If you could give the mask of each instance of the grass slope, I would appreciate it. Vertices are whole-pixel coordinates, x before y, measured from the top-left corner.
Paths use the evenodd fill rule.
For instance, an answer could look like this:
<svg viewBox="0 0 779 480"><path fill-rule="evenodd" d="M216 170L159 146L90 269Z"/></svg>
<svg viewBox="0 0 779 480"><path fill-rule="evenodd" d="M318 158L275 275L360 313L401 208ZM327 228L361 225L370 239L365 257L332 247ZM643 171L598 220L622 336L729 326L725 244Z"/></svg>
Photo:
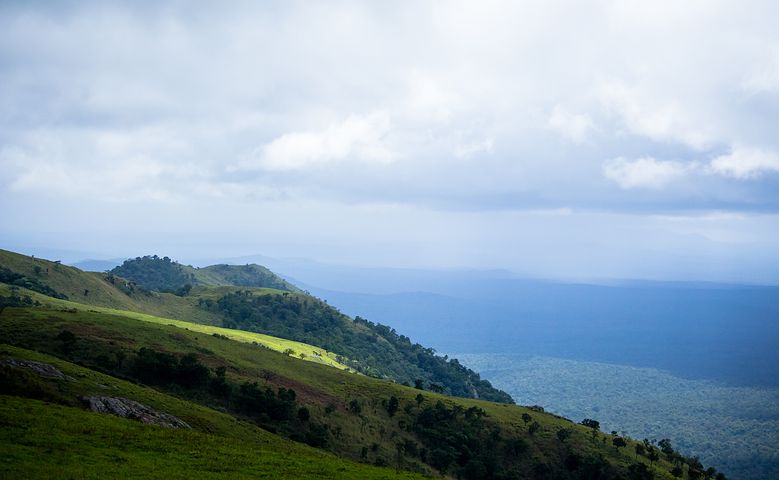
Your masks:
<svg viewBox="0 0 779 480"><path fill-rule="evenodd" d="M340 355L337 361L368 375L388 378L411 384L418 379L429 385L441 386L444 392L463 397L476 397L502 402L513 402L509 395L494 388L475 373L466 369L457 363L436 355L434 350L413 343L406 337L385 326L347 317L326 303L305 293L267 288L235 286L199 286L172 294L152 291L113 274L90 273L48 261L0 250L0 266L24 277L30 281L64 295L70 300L82 304L135 312L201 324L222 326L259 333L315 346L315 349L289 347L299 355L314 356L323 349ZM239 266L220 265L194 270L165 258L143 257L125 263L122 268L152 286L169 288L175 292L182 281L195 281L198 274L211 275L209 282L226 282L266 284L292 289L282 279L255 265Z"/></svg>
<svg viewBox="0 0 779 480"><path fill-rule="evenodd" d="M105 273L87 272L52 261L31 257L0 249L0 266L39 282L51 288L71 301L91 305L146 313L158 316L186 320L198 323L217 325L221 323L221 317L197 307L197 299L165 293L152 292L137 288L122 279L114 277L113 284Z"/></svg>
<svg viewBox="0 0 779 480"><path fill-rule="evenodd" d="M260 380L271 385L296 388L301 401L312 411L312 416L326 422L331 432L337 432L328 448L339 456L360 459L365 446L369 452L365 461L393 464L397 454L396 445L403 440L420 441L408 428L421 408L439 401L448 408L478 407L486 412L485 432L498 427L503 437L521 439L528 447L515 461L517 471L531 474L538 465L560 465L570 450L582 456L599 456L623 471L634 462L648 463L642 456L636 460L633 450L635 442L628 441L627 448L617 449L611 446L611 436L599 434L597 441L593 441L590 430L567 420L519 406L493 403L479 400L448 397L350 373L297 359L255 346L179 328L106 313L82 311L62 311L40 308L6 308L0 317L0 337L13 344L50 353L58 353L57 334L65 329L74 332L78 338L77 346L71 357L83 364L96 368L121 350L129 354L144 345L179 355L195 352L201 361L210 367L225 366L231 380ZM662 460L652 467L656 478L671 478L669 462ZM392 396L399 398L400 410L394 417L387 414L383 402ZM540 427L535 434L529 434L521 414L530 414ZM424 468L415 458L403 458L400 464L405 468ZM560 428L570 430L570 436L563 444L555 435ZM360 414L349 410L352 400L362 406ZM417 406L416 395L424 395L423 403Z"/></svg>
<svg viewBox="0 0 779 480"><path fill-rule="evenodd" d="M297 357L309 361L345 370L351 370L347 365L340 363L337 359L338 355L321 348L303 343L258 333L212 326L156 316L138 312L82 304L66 300L52 298L26 289L18 289L18 293L29 296L33 300L52 308L102 313L130 318L152 323L171 326L210 335L218 335L240 342L261 345L269 349ZM0 295L8 295L12 293L10 287L4 284L0 284Z"/></svg>
<svg viewBox="0 0 779 480"><path fill-rule="evenodd" d="M45 401L0 393L0 478L14 478L24 472L24 478L299 478L389 479L394 478L422 478L409 472L398 472L347 461L318 450L286 440L225 414L41 354L0 344L0 359L10 357L49 363L71 378L67 380L43 380L25 372L14 372L43 388L49 386ZM193 426L193 430L166 429L108 415L89 412L79 408L77 398L83 395L108 395L130 398L183 419Z"/></svg>

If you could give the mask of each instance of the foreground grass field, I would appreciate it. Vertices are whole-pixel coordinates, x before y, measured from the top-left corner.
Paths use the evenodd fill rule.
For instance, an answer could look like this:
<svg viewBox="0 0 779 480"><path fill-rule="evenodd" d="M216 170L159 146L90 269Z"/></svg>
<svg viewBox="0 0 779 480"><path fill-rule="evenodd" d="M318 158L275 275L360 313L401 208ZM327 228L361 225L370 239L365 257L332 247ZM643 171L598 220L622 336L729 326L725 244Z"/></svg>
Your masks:
<svg viewBox="0 0 779 480"><path fill-rule="evenodd" d="M47 355L7 345L0 344L0 365L9 358L48 363L69 377L65 380L41 379L24 371L16 372L15 394L44 397L47 401L0 394L0 478L348 478L360 479L423 478L417 475L351 462L313 448L286 440L231 416L160 392L75 365ZM135 421L82 410L78 398L89 395L108 395L131 399L182 419L192 426L192 430L171 429L141 424ZM1 379L8 381L8 366ZM3 384L4 391L13 388Z"/></svg>
<svg viewBox="0 0 779 480"><path fill-rule="evenodd" d="M85 411L77 408L8 396L0 396L0 477L35 479L68 478L92 479L115 478L149 479L154 478L183 479L250 478L319 479L420 479L424 477L410 473L348 462L328 454L287 442L254 442L192 431L144 425L134 421Z"/></svg>
<svg viewBox="0 0 779 480"><path fill-rule="evenodd" d="M66 311L41 308L6 308L0 317L0 336L13 345L56 354L59 350L56 335L65 329L74 332L80 340L70 355L88 366L102 356L112 358L119 351L130 353L144 346L179 354L197 352L201 360L211 367L226 366L229 378L238 381L264 381L275 386L293 386L313 416L327 422L331 430L338 432L338 440L329 447L332 452L348 458L361 459L361 450L369 448L368 461L392 460L397 442L411 438L404 428L418 412L416 397L421 391L390 382L379 380L308 362L247 343L208 335L162 323L155 323L119 315L90 311ZM611 436L600 434L597 443L592 440L589 429L566 420L520 406L493 403L479 400L455 398L424 391L424 407L440 400L450 407L458 405L464 409L477 407L485 411L491 424L500 425L504 436L522 438L529 448L522 454L531 464L552 461L572 450L584 455L602 455L614 464L626 466L636 461L632 440L623 450L611 447ZM187 413L188 402L167 396L164 402L149 393L154 390L118 380L88 369L76 371L94 385L109 383L121 386L124 395L176 415L201 430L216 433L235 428L234 436L248 425L216 412L212 417ZM392 396L398 397L401 409L395 417L388 416L383 403ZM655 478L672 478L668 472L672 465L662 460L654 464ZM538 431L530 436L521 414L530 414L539 425ZM57 366L67 366L68 362L28 352L29 358L49 362ZM562 444L556 436L558 429L569 429L572 435ZM352 400L361 406L361 413L350 412ZM243 442L254 434L240 433Z"/></svg>

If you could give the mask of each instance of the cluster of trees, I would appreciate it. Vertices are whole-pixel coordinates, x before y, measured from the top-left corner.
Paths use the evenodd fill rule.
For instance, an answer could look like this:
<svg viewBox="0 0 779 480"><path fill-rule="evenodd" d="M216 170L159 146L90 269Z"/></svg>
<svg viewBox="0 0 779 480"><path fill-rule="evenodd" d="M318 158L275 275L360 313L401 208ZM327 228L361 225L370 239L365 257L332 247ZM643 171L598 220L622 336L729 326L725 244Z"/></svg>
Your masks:
<svg viewBox="0 0 779 480"><path fill-rule="evenodd" d="M4 283L10 285L24 288L52 297L62 299L67 299L67 296L58 292L49 286L44 284L35 278L31 278L19 273L13 271L4 267L0 267L0 283Z"/></svg>
<svg viewBox="0 0 779 480"><path fill-rule="evenodd" d="M509 395L495 388L476 373L460 364L456 359L436 355L434 350L411 342L408 337L399 334L392 328L357 317L352 320L324 302L309 296L289 293L255 295L248 291L239 291L226 294L215 301L208 299L201 299L198 304L203 308L223 315L225 327L259 332L315 345L340 355L343 361L362 373L381 378L390 378L400 383L420 382L431 390L440 387L440 392L463 397L475 397L505 403L514 403Z"/></svg>
<svg viewBox="0 0 779 480"><path fill-rule="evenodd" d="M559 458L539 456L531 437L542 427L528 414L522 417L528 428L528 436L507 433L498 424L489 421L485 412L477 407L464 408L458 405L448 406L440 401L431 405L417 399L419 407L412 421L411 429L421 441L421 446L415 450L415 456L429 465L456 478L471 479L503 479L536 478L581 479L609 479L618 478L618 471L601 455L585 455L566 447ZM572 428L560 428L555 435L564 445L573 432Z"/></svg>
<svg viewBox="0 0 779 480"><path fill-rule="evenodd" d="M686 478L693 480L705 479L706 480L726 480L726 476L722 472L718 472L714 467L705 468L697 456L686 457L675 450L672 445L671 440L666 438L656 442L657 446L669 462L673 463L674 467L671 472L675 477L680 478L684 477L686 469ZM643 445L636 445L636 454L642 454L647 455L650 461L658 459L654 444L656 443L644 438Z"/></svg>
<svg viewBox="0 0 779 480"><path fill-rule="evenodd" d="M2 313L3 309L7 307L28 307L39 306L40 302L31 300L33 299L28 295L20 295L13 293L11 295L5 296L0 295L0 313Z"/></svg>
<svg viewBox="0 0 779 480"><path fill-rule="evenodd" d="M155 255L126 260L123 264L112 269L109 273L129 280L150 290L184 295L188 293L195 281L194 275L186 271L183 266L167 257L161 258Z"/></svg>
<svg viewBox="0 0 779 480"><path fill-rule="evenodd" d="M298 404L296 392L290 388L275 389L257 382L234 382L228 379L224 365L213 370L203 363L196 354L190 353L180 356L146 347L141 348L126 358L123 350L118 349L102 350L85 338L81 338L69 330L63 330L53 338L56 350L66 358L118 377L128 378L164 390L191 401L218 407L248 419L265 429L316 447L325 447L330 439L329 429L312 418L309 408Z"/></svg>

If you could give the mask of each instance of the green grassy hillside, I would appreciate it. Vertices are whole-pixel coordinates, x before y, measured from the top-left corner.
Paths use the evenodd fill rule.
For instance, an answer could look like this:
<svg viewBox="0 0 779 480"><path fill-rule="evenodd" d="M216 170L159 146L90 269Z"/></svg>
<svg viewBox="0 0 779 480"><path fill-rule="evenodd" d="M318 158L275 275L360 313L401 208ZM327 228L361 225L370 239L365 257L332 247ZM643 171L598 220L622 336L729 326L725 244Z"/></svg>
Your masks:
<svg viewBox="0 0 779 480"><path fill-rule="evenodd" d="M5 478L109 478L344 478L359 479L422 478L409 472L400 472L347 461L313 448L286 440L229 415L45 355L5 345L0 345L0 426L0 477ZM173 429L147 425L131 420L83 410L79 398L88 395L107 395L132 399L185 420L193 429ZM2 362L10 358L44 362L55 367L70 378L62 380L41 378L22 369L9 368Z"/></svg>
<svg viewBox="0 0 779 480"><path fill-rule="evenodd" d="M270 288L292 292L301 292L298 288L283 279L264 267L254 264L240 265L227 265L223 264L200 268L179 264L166 257L161 258L154 255L129 259L110 271L111 274L127 279L150 290L172 293L182 293L192 286L232 286Z"/></svg>
<svg viewBox="0 0 779 480"><path fill-rule="evenodd" d="M628 440L626 448L612 446L614 436L596 432L595 437L589 428L525 407L449 397L302 361L264 348L166 325L160 325L122 316L103 313L8 307L0 317L0 336L12 344L57 355L114 376L133 379L133 362L142 348L170 353L179 358L189 353L212 371L224 366L227 382L236 386L256 381L273 389L292 388L298 393L296 407L308 409L311 421L324 426L325 441L318 446L346 458L419 471L443 471L467 478L480 478L488 467L504 476L492 474L492 478L545 478L553 474L563 478L579 478L587 472L599 471L595 478L620 478L635 463L645 464L654 474L654 478L672 478L668 472L673 466L663 459L654 462L634 452L636 443ZM255 416L204 391L162 382L154 387L181 399L217 408L290 438L307 439L295 436L300 433L299 419L277 421ZM71 332L76 340L66 348L61 336L63 331ZM392 398L396 399L397 409L390 415ZM196 423L196 419L182 413L183 420ZM472 455L466 462L460 459L466 450ZM168 407L167 411L175 414L183 411ZM148 403L159 407L147 397L140 397ZM103 376L97 383L106 384ZM522 414L531 416L527 422Z"/></svg>
<svg viewBox="0 0 779 480"><path fill-rule="evenodd" d="M139 476L154 475L153 451L166 453L161 472L185 471L179 476L258 475L292 478L390 478L393 470L368 469L353 462L430 475L469 479L645 479L704 478L704 466L669 449L603 432L544 412L542 408L447 396L420 382L417 389L393 381L349 372L338 365L281 352L284 340L235 329L221 329L153 315L138 309L81 303L88 295L67 300L79 287L67 283L67 274L78 280L90 275L77 270L42 273L33 268L39 260L28 259L18 264L2 263L9 284L0 285L0 355L0 421L4 427L0 445L7 473L29 471L42 479L52 472L45 465L60 462L72 476L96 477L103 470L123 476L137 466ZM362 344L344 340L355 333L388 359L408 340L383 327L342 316L308 295L277 290L200 286L183 295L142 293L182 313L182 304L237 323L233 326L287 327L291 333L320 331L319 339L339 340L358 351ZM187 422L194 429L173 431L86 412L81 396L110 395L135 400ZM53 365L71 378L50 380L10 364L2 358L23 358ZM114 435L128 439L127 451L118 449ZM97 276L111 294L112 281ZM251 457L256 450L271 466ZM54 433L49 441L41 433L48 429ZM127 302L136 302L135 292L129 292ZM186 452L195 457L187 468ZM112 295L94 296L101 303Z"/></svg>
<svg viewBox="0 0 779 480"><path fill-rule="evenodd" d="M26 256L0 249L0 283L9 284L8 276L14 274L24 277L15 284L36 290L35 284L51 289L61 298L84 304L141 312L164 317L186 320L207 324L220 324L222 320L219 316L197 307L197 299L150 291L139 287L130 281L103 273L87 272L52 261Z"/></svg>
<svg viewBox="0 0 779 480"><path fill-rule="evenodd" d="M392 329L360 318L351 319L320 300L301 292L261 267L251 265L235 267L220 265L195 270L166 258L152 257L139 257L114 270L144 280L146 287L111 273L82 272L78 269L5 251L0 251L0 268L21 278L15 280L18 285L83 304L143 313L155 316L249 331L311 345L317 348L301 351L291 346L295 353L308 355L323 350L337 354L337 361L365 374L410 384L421 382L425 387L462 397L475 397L504 402L512 402L510 395L492 387L475 373L453 360L436 355L433 350L412 342ZM200 283L231 281L275 285L286 289L243 287L239 285L200 286L180 289L181 282L197 280L199 274L204 278ZM152 287L174 292L153 291Z"/></svg>

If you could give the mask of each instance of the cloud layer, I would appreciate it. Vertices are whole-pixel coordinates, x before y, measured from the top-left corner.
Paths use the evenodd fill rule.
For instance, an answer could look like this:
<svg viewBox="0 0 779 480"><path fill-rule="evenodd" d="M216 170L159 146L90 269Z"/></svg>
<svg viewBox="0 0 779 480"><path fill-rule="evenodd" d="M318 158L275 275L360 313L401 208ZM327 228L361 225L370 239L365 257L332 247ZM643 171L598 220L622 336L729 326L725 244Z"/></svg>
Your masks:
<svg viewBox="0 0 779 480"><path fill-rule="evenodd" d="M434 212L481 212L486 219L499 212L571 212L566 223L583 211L616 219L719 214L750 216L770 230L779 214L779 36L775 24L779 9L775 2L590 2L417 2L401 5L350 1L326 5L292 2L181 5L88 2L47 5L5 2L0 7L0 199L29 218L60 202L77 209L105 201L124 214L130 231L144 216L127 212L165 207L182 213L194 205L209 205L224 213L244 208L272 215L267 205L327 204L334 217L350 219L355 209L403 208L409 221L397 220L400 233ZM172 230L206 228L183 218L165 222ZM4 224L5 234L25 230L25 226ZM499 233L505 225L483 227ZM440 241L466 242L466 236ZM451 262L483 264L478 259ZM73 231L90 225L76 222Z"/></svg>

